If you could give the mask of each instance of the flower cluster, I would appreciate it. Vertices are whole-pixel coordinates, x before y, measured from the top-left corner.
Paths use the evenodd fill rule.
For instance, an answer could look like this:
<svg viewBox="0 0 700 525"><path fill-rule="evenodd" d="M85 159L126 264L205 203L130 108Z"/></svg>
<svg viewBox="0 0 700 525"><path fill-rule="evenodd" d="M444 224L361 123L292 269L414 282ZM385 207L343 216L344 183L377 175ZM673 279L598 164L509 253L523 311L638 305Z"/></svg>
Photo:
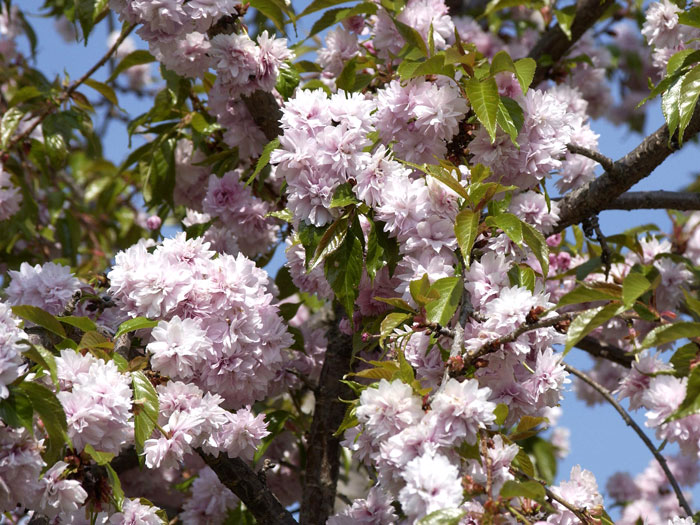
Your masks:
<svg viewBox="0 0 700 525"><path fill-rule="evenodd" d="M176 379L191 381L206 391L222 395L228 408L239 408L264 398L282 362L282 350L290 346L293 340L285 329L269 291L267 274L244 256L221 255L217 258L203 239L187 239L183 232L174 238L165 240L150 252L142 242L116 255L116 264L108 276L111 282L111 290L124 312L131 316L144 316L162 321L154 332L148 349L154 356L155 369Z"/></svg>

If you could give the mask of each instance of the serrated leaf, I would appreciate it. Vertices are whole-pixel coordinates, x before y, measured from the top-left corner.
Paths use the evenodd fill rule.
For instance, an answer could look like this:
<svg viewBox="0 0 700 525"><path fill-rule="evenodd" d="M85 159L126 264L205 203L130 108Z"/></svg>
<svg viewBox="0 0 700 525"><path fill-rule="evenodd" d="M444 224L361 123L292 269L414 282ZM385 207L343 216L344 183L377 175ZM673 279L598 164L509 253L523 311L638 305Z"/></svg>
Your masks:
<svg viewBox="0 0 700 525"><path fill-rule="evenodd" d="M272 151L279 147L280 143L279 138L276 138L271 141L264 147L260 157L259 158L254 171L246 182L246 185L250 185L260 172L266 167L269 162Z"/></svg>
<svg viewBox="0 0 700 525"><path fill-rule="evenodd" d="M422 518L415 523L418 525L458 525L462 517L466 516L466 510L455 508L448 508L435 511Z"/></svg>
<svg viewBox="0 0 700 525"><path fill-rule="evenodd" d="M310 271L323 261L329 255L339 248L344 241L348 232L348 217L340 217L331 224L320 239L312 257L308 264L308 271Z"/></svg>
<svg viewBox="0 0 700 525"><path fill-rule="evenodd" d="M648 348L658 346L680 339L688 338L692 339L700 336L700 323L696 322L678 322L657 327L648 333L641 344L641 348Z"/></svg>
<svg viewBox="0 0 700 525"><path fill-rule="evenodd" d="M526 474L531 477L535 477L535 470L531 460L528 454L521 448L515 457L512 462L513 466L519 469Z"/></svg>
<svg viewBox="0 0 700 525"><path fill-rule="evenodd" d="M678 127L680 119L680 108L681 92L683 81L685 75L681 75L676 78L662 95L662 111L669 130L669 141L670 141Z"/></svg>
<svg viewBox="0 0 700 525"><path fill-rule="evenodd" d="M384 379L388 381L392 380L398 368L392 370L392 369L384 367L376 367L373 368L362 370L360 372L348 374L349 376L358 377L368 379L379 380Z"/></svg>
<svg viewBox="0 0 700 525"><path fill-rule="evenodd" d="M497 227L503 231L516 245L521 246L523 242L523 222L516 216L509 213L505 213L494 216L487 217L485 221L487 225L491 227L493 226Z"/></svg>
<svg viewBox="0 0 700 525"><path fill-rule="evenodd" d="M98 465L103 466L109 464L114 457L116 457L114 453L98 451L91 445L89 443L85 446L84 450Z"/></svg>
<svg viewBox="0 0 700 525"><path fill-rule="evenodd" d="M134 439L138 451L143 450L144 441L149 439L154 429L158 418L159 408L158 396L153 386L144 373L140 371L136 371L131 373L134 398L134 403L139 408L135 409L134 422Z"/></svg>
<svg viewBox="0 0 700 525"><path fill-rule="evenodd" d="M471 258L471 252L475 241L478 235L478 229L480 218L480 212L475 212L468 209L464 209L457 214L454 227L455 235L464 259L465 267L469 269Z"/></svg>
<svg viewBox="0 0 700 525"><path fill-rule="evenodd" d="M513 144L518 147L517 138L524 123L524 117L523 110L515 100L507 97L500 97L497 115L497 123L501 128L510 138Z"/></svg>
<svg viewBox="0 0 700 525"><path fill-rule="evenodd" d="M61 404L53 392L46 387L37 383L25 381L19 386L30 399L34 411L39 416L48 435L48 442L44 456L45 460L49 465L63 457L62 452L63 446L70 443L67 433L67 422L65 413Z"/></svg>
<svg viewBox="0 0 700 525"><path fill-rule="evenodd" d="M464 81L464 87L470 103L479 121L488 132L492 143L495 139L498 109L500 98L498 92L498 87L494 78L490 77L482 80L474 78L470 78Z"/></svg>
<svg viewBox="0 0 700 525"><path fill-rule="evenodd" d="M108 464L103 466L105 467L107 472L109 483L112 489L112 498L114 502L116 510L121 511L123 503L125 497L118 475L111 465Z"/></svg>
<svg viewBox="0 0 700 525"><path fill-rule="evenodd" d="M97 326L94 321L86 317L74 316L62 316L57 318L60 322L78 328L84 332L92 331L97 329Z"/></svg>
<svg viewBox="0 0 700 525"><path fill-rule="evenodd" d="M355 195L350 184L348 183L344 183L337 187L332 197L330 208L344 207L349 205L356 204L360 202Z"/></svg>
<svg viewBox="0 0 700 525"><path fill-rule="evenodd" d="M336 437L342 436L345 431L349 428L357 426L359 422L356 416L356 404L352 404L347 408L342 422L339 427L333 435Z"/></svg>
<svg viewBox="0 0 700 525"><path fill-rule="evenodd" d="M117 96L113 88L106 84L92 79L86 79L84 83L99 92L106 99L114 105L117 106L119 105Z"/></svg>
<svg viewBox="0 0 700 525"><path fill-rule="evenodd" d="M460 183L449 171L439 167L423 165L425 166L420 166L410 163L404 162L410 166L420 170L427 174L432 176L445 185L461 197L465 199L469 199L469 195L464 187Z"/></svg>
<svg viewBox="0 0 700 525"><path fill-rule="evenodd" d="M422 56L427 57L428 55L428 49L425 42L419 32L412 27L392 17L391 19L398 31L410 48L418 50Z"/></svg>
<svg viewBox="0 0 700 525"><path fill-rule="evenodd" d="M678 23L684 25L700 28L700 7L695 6L686 11L682 12L678 14Z"/></svg>
<svg viewBox="0 0 700 525"><path fill-rule="evenodd" d="M22 353L27 357L48 371L52 381L55 387L58 387L57 367L54 355L42 345L36 345L32 344L28 350Z"/></svg>
<svg viewBox="0 0 700 525"><path fill-rule="evenodd" d="M81 26L85 43L87 46L88 37L101 13L107 5L108 0L75 0L75 17L79 22Z"/></svg>
<svg viewBox="0 0 700 525"><path fill-rule="evenodd" d="M368 237L365 261L365 265L368 275L373 282L377 273L386 263L384 259L384 249L379 242L377 232L377 227L374 221L370 220L370 231Z"/></svg>
<svg viewBox="0 0 700 525"><path fill-rule="evenodd" d="M557 19L557 23L569 40L573 39L572 38L571 28L573 23L576 11L576 5L570 5L560 9L555 9L554 13Z"/></svg>
<svg viewBox="0 0 700 525"><path fill-rule="evenodd" d="M545 239L542 233L531 225L525 222L522 222L522 229L524 242L531 250L540 264L542 270L542 274L546 279L549 269L549 250Z"/></svg>
<svg viewBox="0 0 700 525"><path fill-rule="evenodd" d="M272 21L276 27L281 33L285 33L285 26L286 22L285 17L285 13L279 4L272 0L250 0L250 5L264 15L268 19Z"/></svg>
<svg viewBox="0 0 700 525"><path fill-rule="evenodd" d="M566 353L582 339L592 331L612 318L626 310L625 306L612 303L607 305L585 311L579 314L571 323L567 332L564 353Z"/></svg>
<svg viewBox="0 0 700 525"><path fill-rule="evenodd" d="M317 20L313 25L309 34L309 38L319 33L325 29L348 18L361 14L371 15L376 13L377 9L377 5L369 2L364 2L352 7L330 9L324 12L320 19Z"/></svg>
<svg viewBox="0 0 700 525"><path fill-rule="evenodd" d="M700 352L700 347L695 343L691 342L678 349L670 359L670 362L673 366L677 376L682 377L686 376L689 374L691 362L697 359Z"/></svg>
<svg viewBox="0 0 700 525"><path fill-rule="evenodd" d="M619 298L602 289L597 289L591 288L585 284L581 284L563 296L562 296L557 305L557 309L568 305L599 301L610 301Z"/></svg>
<svg viewBox="0 0 700 525"><path fill-rule="evenodd" d="M280 68L275 88L280 95L286 100L292 97L301 80L298 70L288 62Z"/></svg>
<svg viewBox="0 0 700 525"><path fill-rule="evenodd" d="M515 430L516 433L524 432L532 429L541 424L549 422L546 417L539 417L524 415L520 420Z"/></svg>
<svg viewBox="0 0 700 525"><path fill-rule="evenodd" d="M625 278L623 282L622 299L624 304L627 308L631 308L635 301L651 287L651 283L640 273L634 272L630 272Z"/></svg>
<svg viewBox="0 0 700 525"><path fill-rule="evenodd" d="M430 281L427 274L423 274L423 276L419 279L414 280L409 283L409 290L412 298L418 305L423 306L429 302L438 298L438 292L436 291L431 293Z"/></svg>
<svg viewBox="0 0 700 525"><path fill-rule="evenodd" d="M132 67L150 63L155 61L155 59L147 50L137 50L130 53L121 60L109 77L105 82L108 84L113 82L118 76L122 72Z"/></svg>
<svg viewBox="0 0 700 525"><path fill-rule="evenodd" d="M62 337L66 337L66 333L63 327L56 317L44 310L38 307L29 305L12 306L12 310L15 315L33 323L46 329L53 333Z"/></svg>
<svg viewBox="0 0 700 525"><path fill-rule="evenodd" d="M315 12L344 3L347 3L351 0L314 0L299 14L298 19L300 19L305 16L314 12Z"/></svg>
<svg viewBox="0 0 700 525"><path fill-rule="evenodd" d="M216 122L211 123L207 121L204 115L198 112L194 112L190 114L191 116L190 124L193 129L199 133L202 134L208 135L218 130L222 129L221 125Z"/></svg>
<svg viewBox="0 0 700 525"><path fill-rule="evenodd" d="M111 350L114 345L108 338L96 331L85 332L78 344L78 349L82 349L86 348L92 350L94 349Z"/></svg>
<svg viewBox="0 0 700 525"><path fill-rule="evenodd" d="M392 298L374 297L373 299L390 305L396 308L398 308L411 313L417 313L414 308L409 305L406 301L400 298Z"/></svg>
<svg viewBox="0 0 700 525"><path fill-rule="evenodd" d="M150 320L143 317L135 317L137 318L130 319L122 323L114 336L114 340L118 339L123 334L142 329L157 327L158 321Z"/></svg>
<svg viewBox="0 0 700 525"><path fill-rule="evenodd" d="M522 497L534 500L540 500L545 498L545 490L542 484L536 481L525 481L521 482L513 480L507 480L501 489L500 494L504 499L509 499L518 497Z"/></svg>
<svg viewBox="0 0 700 525"><path fill-rule="evenodd" d="M538 437L534 437L532 444L532 454L535 460L535 465L537 470L538 476L551 485L556 477L557 467L556 451L554 446L550 442Z"/></svg>
<svg viewBox="0 0 700 525"><path fill-rule="evenodd" d="M458 277L446 277L437 280L431 285L428 294L430 296L432 292L436 292L439 296L425 305L426 315L428 321L432 323L437 323L443 326L447 325L454 315L458 307L462 295L462 291L464 287L462 279Z"/></svg>
<svg viewBox="0 0 700 525"><path fill-rule="evenodd" d="M326 258L325 268L325 275L337 299L343 306L350 322L354 326L353 316L354 304L358 294L359 285L362 274L363 262L363 251L361 241L349 232L340 247Z"/></svg>
<svg viewBox="0 0 700 525"><path fill-rule="evenodd" d="M15 92L10 99L8 103L8 107L13 107L22 103L44 95L36 86L32 85L28 86L25 86Z"/></svg>
<svg viewBox="0 0 700 525"><path fill-rule="evenodd" d="M404 323L413 316L407 313L394 312L387 315L382 321L380 327L380 336L379 343L382 348L387 337L391 336L396 328L404 324Z"/></svg>
<svg viewBox="0 0 700 525"><path fill-rule="evenodd" d="M679 110L678 139L679 145L683 145L683 138L684 132L690 121L695 110L700 92L700 66L696 66L685 75L681 84L681 91L679 101Z"/></svg>
<svg viewBox="0 0 700 525"><path fill-rule="evenodd" d="M399 369L395 375L394 379L399 379L403 382L408 385L412 384L415 379L415 373L410 363L406 360L404 355L402 351L399 351L397 354L399 365Z"/></svg>
<svg viewBox="0 0 700 525"><path fill-rule="evenodd" d="M24 112L13 106L4 113L0 122L0 148L6 148L20 121L24 115Z"/></svg>
<svg viewBox="0 0 700 525"><path fill-rule="evenodd" d="M526 57L527 58L522 58L515 61L516 76L524 94L526 94L534 78L537 63L533 58Z"/></svg>

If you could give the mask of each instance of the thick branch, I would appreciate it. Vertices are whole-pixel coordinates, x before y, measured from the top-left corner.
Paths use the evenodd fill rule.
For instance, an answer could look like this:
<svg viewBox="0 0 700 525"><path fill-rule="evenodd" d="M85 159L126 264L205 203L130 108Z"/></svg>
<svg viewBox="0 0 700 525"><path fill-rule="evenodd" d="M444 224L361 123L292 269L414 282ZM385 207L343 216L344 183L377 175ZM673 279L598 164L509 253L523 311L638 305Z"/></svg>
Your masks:
<svg viewBox="0 0 700 525"><path fill-rule="evenodd" d="M567 37L558 24L550 27L540 38L530 52L529 56L539 62L531 85L535 87L547 77L553 64L559 61L589 28L591 28L612 4L614 0L578 0L576 4L576 11L573 23L571 27L571 40ZM546 60L542 60L546 57L550 58Z"/></svg>
<svg viewBox="0 0 700 525"><path fill-rule="evenodd" d="M590 336L586 336L574 346L587 352L593 356L605 359L616 363L627 368L631 368L634 358L623 350L619 348L600 341Z"/></svg>
<svg viewBox="0 0 700 525"><path fill-rule="evenodd" d="M696 210L700 210L700 193L682 192L675 192L660 190L655 191L633 192L627 192L621 195L604 207L608 210L627 210L650 209L670 209L682 211Z"/></svg>
<svg viewBox="0 0 700 525"><path fill-rule="evenodd" d="M674 138L670 143L668 126L664 125L647 137L631 152L615 162L609 170L589 183L573 191L561 200L559 213L560 219L555 229L554 233L560 232L570 225L579 223L585 219L609 207L614 201L636 183L646 177L669 156L680 148ZM696 109L684 133L685 140L689 140L700 131L700 107Z"/></svg>
<svg viewBox="0 0 700 525"><path fill-rule="evenodd" d="M272 93L259 90L248 96L243 96L243 100L254 121L263 132L269 142L279 136L282 132L280 124L280 120L282 115L281 109L278 104Z"/></svg>
<svg viewBox="0 0 700 525"><path fill-rule="evenodd" d="M333 436L342 423L347 406L341 399L349 400L352 396L352 391L340 381L350 370L352 354L352 337L339 331L340 312L338 310L336 316L337 321L332 324L327 334L328 346L318 386L315 393L315 406L312 424L308 439L302 503L300 513L300 524L305 525L324 524L333 512L340 461L340 438Z"/></svg>
<svg viewBox="0 0 700 525"><path fill-rule="evenodd" d="M200 455L211 469L215 472L222 483L239 497L254 516L258 522L271 525L296 525L296 522L290 512L286 510L256 473L242 460L237 458L232 459L222 455L215 457L198 450Z"/></svg>
<svg viewBox="0 0 700 525"><path fill-rule="evenodd" d="M587 375L577 369L565 364L565 369L570 373L576 376L601 394L615 409L621 416L627 425L631 427L637 434L654 456L660 465L671 485L681 506L688 516L692 516L693 512L685 498L679 486L677 481L671 472L665 459L657 449L641 428L615 399L606 388L599 384Z"/></svg>

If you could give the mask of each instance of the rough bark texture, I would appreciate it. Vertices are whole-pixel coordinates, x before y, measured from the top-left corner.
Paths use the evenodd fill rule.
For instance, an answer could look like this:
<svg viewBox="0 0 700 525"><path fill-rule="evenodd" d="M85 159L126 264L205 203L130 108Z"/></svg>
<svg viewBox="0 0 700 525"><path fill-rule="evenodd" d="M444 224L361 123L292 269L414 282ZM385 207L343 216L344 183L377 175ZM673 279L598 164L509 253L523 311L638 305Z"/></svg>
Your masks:
<svg viewBox="0 0 700 525"><path fill-rule="evenodd" d="M533 88L547 78L553 65L563 57L573 45L602 15L614 2L610 0L577 0L574 21L571 27L572 39L567 37L558 24L551 27L543 34L528 55L539 63L532 84ZM545 57L549 57L545 62Z"/></svg>
<svg viewBox="0 0 700 525"><path fill-rule="evenodd" d="M587 336L575 345L575 346L585 351L593 356L605 359L616 363L627 368L631 368L634 358L623 350L619 348L597 340L591 336Z"/></svg>
<svg viewBox="0 0 700 525"><path fill-rule="evenodd" d="M633 192L627 192L619 196L605 207L605 209L612 210L666 209L683 211L700 210L700 193L682 192L674 192L659 190L657 191Z"/></svg>
<svg viewBox="0 0 700 525"><path fill-rule="evenodd" d="M611 203L635 184L652 173L666 158L679 149L675 137L669 144L669 131L667 126L663 125L658 130L647 137L632 151L614 163L612 167L603 174L587 184L573 191L560 201L560 219L555 229L554 233L563 231L568 226L579 223L588 217L595 215L601 211L608 208ZM685 140L689 140L700 131L700 109L696 109L685 131Z"/></svg>
<svg viewBox="0 0 700 525"><path fill-rule="evenodd" d="M352 391L340 381L350 370L352 354L352 338L339 331L337 321L331 325L327 335L328 345L316 395L316 399L312 424L308 440L306 466L304 476L303 495L300 514L300 524L305 525L313 525L324 524L333 511L335 501L340 459L340 439L333 435L342 423L347 405L339 399L352 399ZM339 311L335 319L340 320Z"/></svg>
<svg viewBox="0 0 700 525"><path fill-rule="evenodd" d="M268 140L270 141L278 137L281 133L280 121L282 114L281 109L272 93L259 90L248 96L244 96L243 100L253 119L263 132Z"/></svg>
<svg viewBox="0 0 700 525"><path fill-rule="evenodd" d="M257 474L242 460L237 458L232 459L222 455L217 457L204 453L200 449L199 454L207 464L215 472L222 483L239 497L260 524L271 525L296 525L294 518L277 499Z"/></svg>

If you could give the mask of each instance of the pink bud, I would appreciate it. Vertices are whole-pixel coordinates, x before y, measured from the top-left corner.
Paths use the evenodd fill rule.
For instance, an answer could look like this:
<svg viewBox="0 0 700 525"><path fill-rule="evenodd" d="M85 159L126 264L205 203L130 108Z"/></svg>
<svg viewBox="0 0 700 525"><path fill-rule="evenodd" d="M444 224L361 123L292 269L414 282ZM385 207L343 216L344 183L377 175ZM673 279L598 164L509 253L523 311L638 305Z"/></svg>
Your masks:
<svg viewBox="0 0 700 525"><path fill-rule="evenodd" d="M152 215L147 218L146 223L146 227L151 230L156 230L161 227L162 222L161 218L156 215Z"/></svg>

